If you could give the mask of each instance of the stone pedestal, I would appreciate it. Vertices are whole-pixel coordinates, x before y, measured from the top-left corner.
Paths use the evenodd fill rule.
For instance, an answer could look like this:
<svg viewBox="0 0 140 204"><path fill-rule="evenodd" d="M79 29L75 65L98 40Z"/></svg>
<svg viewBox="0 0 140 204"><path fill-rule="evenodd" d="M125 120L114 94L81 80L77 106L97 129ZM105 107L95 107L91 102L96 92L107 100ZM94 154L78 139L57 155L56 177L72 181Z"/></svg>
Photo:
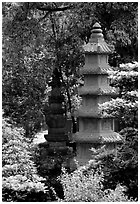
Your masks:
<svg viewBox="0 0 140 204"><path fill-rule="evenodd" d="M99 109L99 105L109 100L116 95L115 90L111 87L109 85L108 75L108 71L112 70L108 63L108 56L111 52L109 47L104 40L102 32L101 27L97 22L93 27L92 33L90 38L89 43L84 46L85 54L85 66L81 71L84 76L84 86L79 89L79 93L82 97L82 104L79 110L79 131L73 136L76 142L77 150L77 156L76 158L79 162L79 164L86 164L91 157L91 153L89 149L93 147L99 146L103 144L110 144L114 143L116 144L121 141L121 139L118 133L114 132L114 124L112 118L102 118Z"/></svg>

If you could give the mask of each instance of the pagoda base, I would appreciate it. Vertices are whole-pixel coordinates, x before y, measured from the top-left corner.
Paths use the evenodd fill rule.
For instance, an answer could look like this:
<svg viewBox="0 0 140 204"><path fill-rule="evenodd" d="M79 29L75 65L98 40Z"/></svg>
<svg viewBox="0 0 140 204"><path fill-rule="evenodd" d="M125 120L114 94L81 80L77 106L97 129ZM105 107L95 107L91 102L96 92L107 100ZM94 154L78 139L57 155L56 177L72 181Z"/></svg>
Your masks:
<svg viewBox="0 0 140 204"><path fill-rule="evenodd" d="M70 172L76 169L76 166L74 158L75 153L73 152L73 148L68 146L66 146L66 142L45 142L39 144L39 153L40 157L38 163L39 161L39 171L44 177L47 175L55 177L56 176L60 175L62 167L63 167L70 171Z"/></svg>
<svg viewBox="0 0 140 204"><path fill-rule="evenodd" d="M89 149L93 148L97 148L100 147L99 143L93 143L95 144L91 143L78 143L77 141L76 146L76 154L75 158L78 163L79 166L82 166L88 164L88 160L89 162L92 158L93 160L92 155L92 151Z"/></svg>

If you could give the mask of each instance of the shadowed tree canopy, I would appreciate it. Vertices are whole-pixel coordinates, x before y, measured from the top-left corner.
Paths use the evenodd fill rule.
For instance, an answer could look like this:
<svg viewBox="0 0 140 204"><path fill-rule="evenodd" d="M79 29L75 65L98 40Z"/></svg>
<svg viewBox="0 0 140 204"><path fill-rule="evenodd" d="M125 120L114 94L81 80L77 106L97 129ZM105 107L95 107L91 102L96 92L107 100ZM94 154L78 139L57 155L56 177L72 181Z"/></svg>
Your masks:
<svg viewBox="0 0 140 204"><path fill-rule="evenodd" d="M137 60L137 10L138 4L135 2L113 2L31 2L3 2L2 6L3 24L2 32L3 48L3 108L6 116L10 116L11 117L26 128L28 126L31 130L36 129L43 120L43 106L47 101L49 89L48 85L51 79L53 69L56 65L61 75L61 79L66 100L67 111L73 114L73 111L77 105L77 87L81 78L79 70L84 64L84 57L82 47L83 44L88 42L91 33L92 27L95 22L99 22L102 27L105 39L109 44L114 45L115 52L110 57L110 63L112 66L116 66L121 62Z"/></svg>

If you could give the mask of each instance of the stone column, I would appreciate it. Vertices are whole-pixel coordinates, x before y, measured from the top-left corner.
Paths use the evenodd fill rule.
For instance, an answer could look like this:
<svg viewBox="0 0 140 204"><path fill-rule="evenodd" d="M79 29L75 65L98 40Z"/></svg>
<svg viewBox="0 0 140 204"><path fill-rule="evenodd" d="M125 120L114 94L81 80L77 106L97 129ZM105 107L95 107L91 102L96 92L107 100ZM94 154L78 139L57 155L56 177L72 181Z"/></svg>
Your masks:
<svg viewBox="0 0 140 204"><path fill-rule="evenodd" d="M73 159L73 150L71 147L67 146L67 144L69 140L68 136L68 132L66 130L66 121L65 110L63 106L64 98L62 91L61 77L59 72L57 68L55 68L53 72L52 81L50 84L52 88L51 93L49 97L49 106L45 110L46 115L45 113L46 122L48 126L48 134L43 135L45 136L46 142L42 143L39 144L40 152L40 162L39 160L40 167L40 171L43 176L48 175L52 177L58 176L61 172L61 167L63 166L69 169L71 169L75 168L75 165Z"/></svg>
<svg viewBox="0 0 140 204"><path fill-rule="evenodd" d="M61 86L60 74L57 68L55 68L53 72L52 81L50 84L52 88L51 93L49 97L49 109L47 114L46 115L46 122L48 126L48 134L44 135L44 136L48 143L49 147L60 149L68 149L66 148L66 144L68 141L68 135L66 132L66 121L65 110L62 104L64 101L64 96L62 95Z"/></svg>
<svg viewBox="0 0 140 204"><path fill-rule="evenodd" d="M84 76L84 86L79 89L79 93L82 97L82 104L79 110L79 131L74 136L76 143L77 151L77 155L76 159L78 160L79 164L86 164L91 157L91 153L90 148L99 146L98 147L102 144L115 144L121 141L119 134L113 131L113 119L109 118L103 119L99 111L99 103L101 104L111 99L111 97L116 95L112 87L109 86L108 76L107 72L112 70L108 63L108 56L111 52L110 48L105 41L102 33L101 26L96 22L93 27L92 33L88 44L84 45L85 57L85 66L81 71Z"/></svg>
<svg viewBox="0 0 140 204"><path fill-rule="evenodd" d="M65 111L65 110L62 104L64 101L64 97L61 92L61 85L60 74L57 68L55 68L53 72L52 81L50 84L52 88L51 93L49 97L49 111L47 115L46 116L46 122L48 126L48 133L49 134L45 135L45 138L48 142L50 146L61 146L65 147L68 140L68 135L66 132L66 116L64 115Z"/></svg>

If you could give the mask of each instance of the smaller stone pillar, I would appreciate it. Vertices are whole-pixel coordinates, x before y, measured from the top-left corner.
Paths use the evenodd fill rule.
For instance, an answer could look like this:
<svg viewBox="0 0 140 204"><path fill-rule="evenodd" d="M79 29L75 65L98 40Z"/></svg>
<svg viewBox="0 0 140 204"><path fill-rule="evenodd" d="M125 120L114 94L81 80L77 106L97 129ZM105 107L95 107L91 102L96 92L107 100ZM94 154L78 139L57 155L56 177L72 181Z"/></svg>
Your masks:
<svg viewBox="0 0 140 204"><path fill-rule="evenodd" d="M51 93L49 97L49 107L46 108L46 112L45 116L46 118L46 122L48 126L48 134L43 135L45 136L46 141L45 143L41 143L39 144L40 152L40 171L43 175L58 176L61 171L61 167L63 166L69 169L76 168L74 167L73 154L73 150L71 147L67 146L68 140L69 142L68 134L66 130L66 121L65 110L63 106L64 98L61 91L61 77L59 72L57 68L55 68L53 72L52 81L50 84L52 88Z"/></svg>
<svg viewBox="0 0 140 204"><path fill-rule="evenodd" d="M108 71L112 70L108 63L108 56L111 52L110 48L105 41L102 33L101 26L96 22L93 27L92 33L90 38L89 43L84 46L85 54L85 66L81 71L84 76L84 86L79 89L79 93L82 97L82 104L79 110L79 131L74 136L76 143L77 151L77 155L76 159L78 160L79 164L84 165L92 158L92 154L90 150L91 146L95 148L100 146L106 144L110 147L117 143L121 141L121 139L118 133L114 132L113 123L113 119L109 117L104 119L100 113L99 109L99 105L111 99L111 97L115 96L116 94L115 90L109 85L108 75Z"/></svg>
<svg viewBox="0 0 140 204"><path fill-rule="evenodd" d="M61 88L60 73L59 73L57 68L55 68L53 74L52 81L50 84L52 88L51 93L51 94L49 97L49 111L46 116L46 122L48 126L48 134L44 136L50 146L59 146L66 147L66 142L68 142L68 135L66 132L66 116L64 115L65 111L65 110L62 104L64 101L64 97L61 92Z"/></svg>

